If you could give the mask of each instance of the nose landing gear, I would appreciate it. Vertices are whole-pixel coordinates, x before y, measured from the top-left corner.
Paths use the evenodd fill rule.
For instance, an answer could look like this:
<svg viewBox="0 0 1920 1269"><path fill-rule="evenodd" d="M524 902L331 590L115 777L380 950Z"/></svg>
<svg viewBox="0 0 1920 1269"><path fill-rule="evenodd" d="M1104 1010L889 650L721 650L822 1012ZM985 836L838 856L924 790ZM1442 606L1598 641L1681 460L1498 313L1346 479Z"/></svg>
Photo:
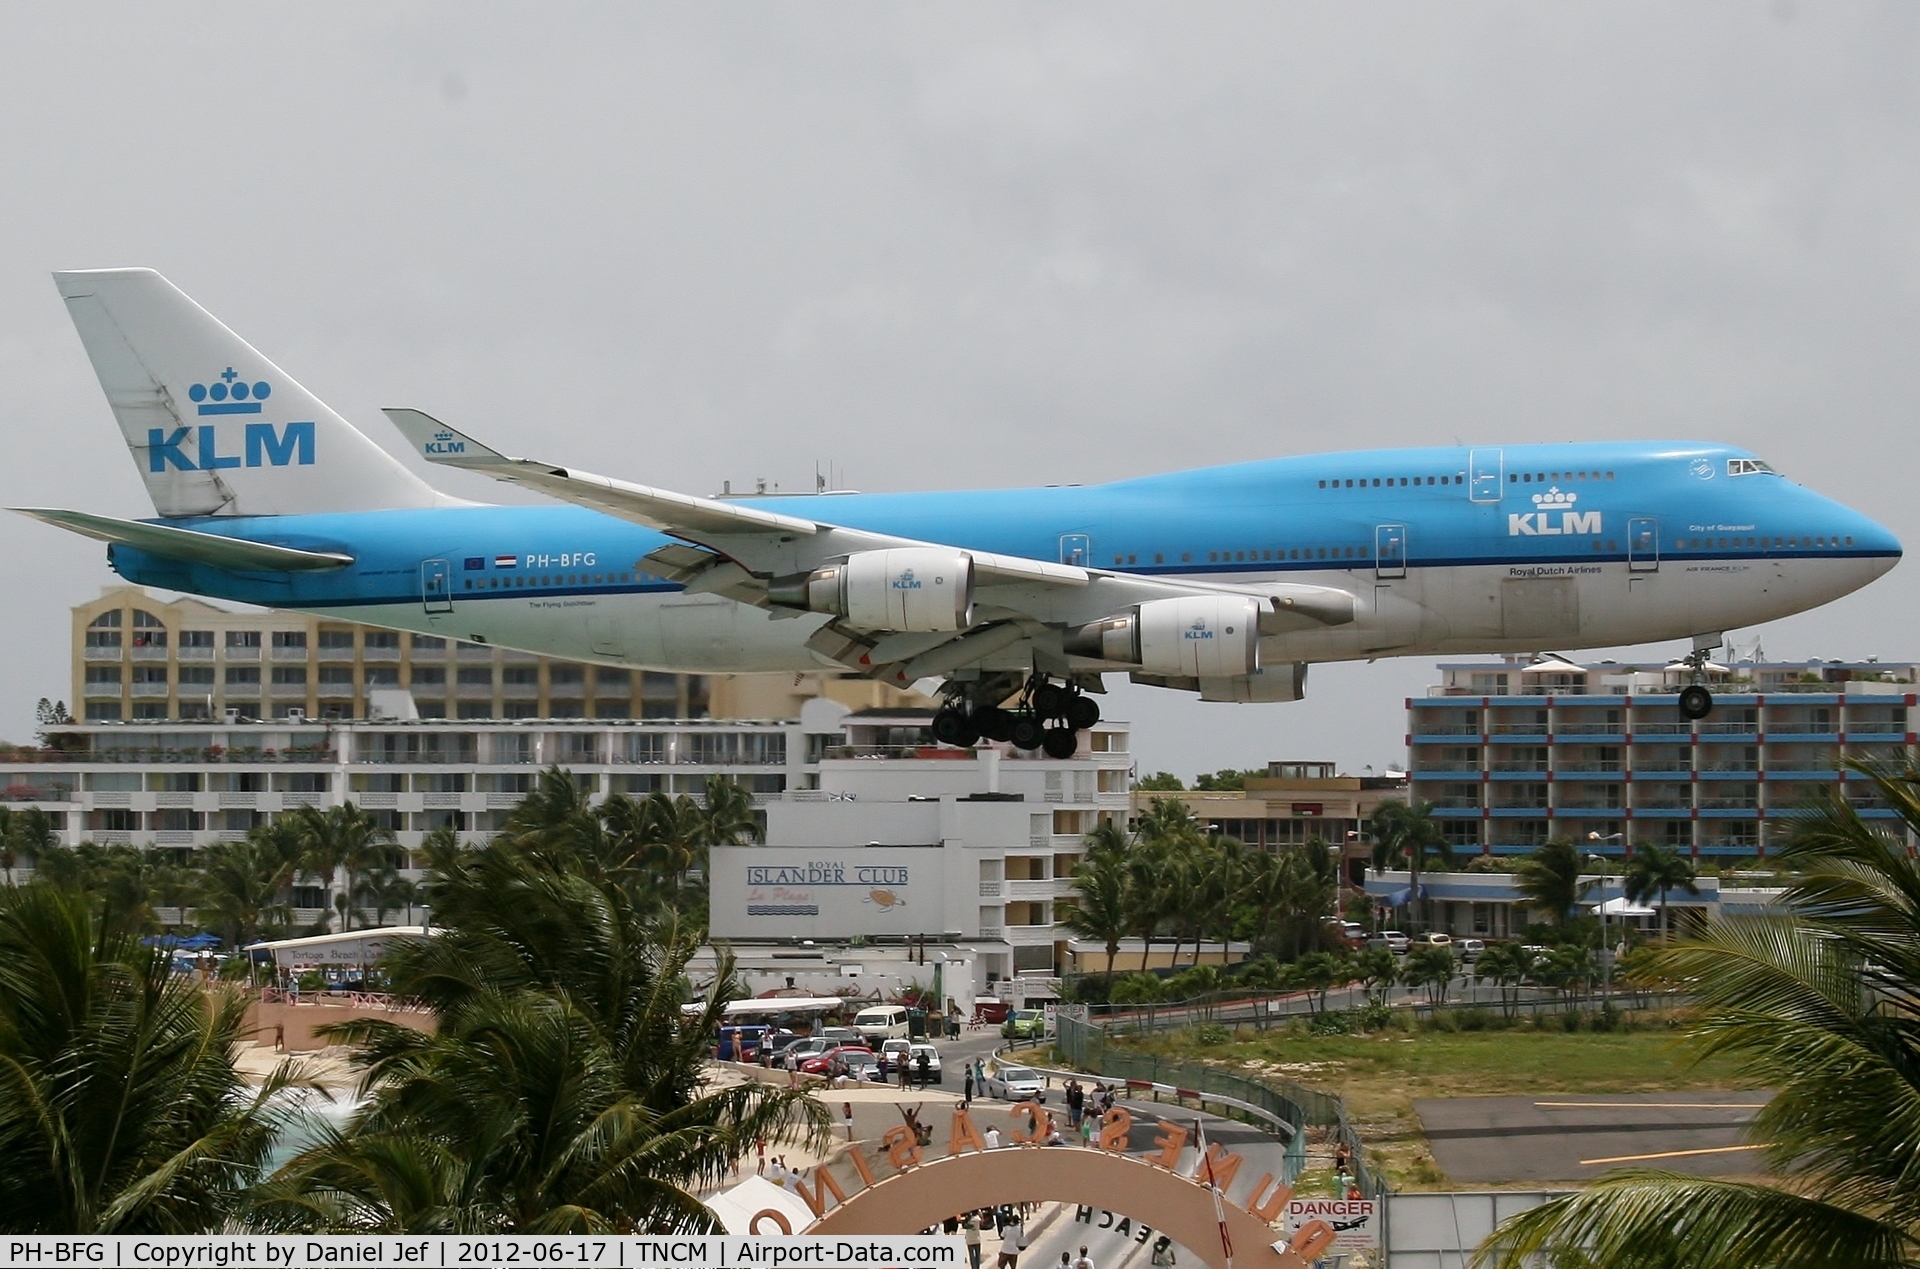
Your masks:
<svg viewBox="0 0 1920 1269"><path fill-rule="evenodd" d="M1098 704L1073 684L1057 684L1037 676L1029 679L1016 708L1009 710L987 702L1003 694L1011 684L981 692L978 684L952 683L945 690L945 702L930 725L935 739L944 744L969 748L981 739L1008 742L1025 751L1040 750L1053 759L1070 759L1078 749L1078 733L1094 726L1101 719Z"/></svg>
<svg viewBox="0 0 1920 1269"><path fill-rule="evenodd" d="M1680 690L1678 700L1678 707L1681 717L1689 721L1696 721L1707 717L1713 709L1713 699L1710 691L1703 681L1705 668L1709 661L1713 646L1695 647L1683 660L1690 671L1694 681Z"/></svg>

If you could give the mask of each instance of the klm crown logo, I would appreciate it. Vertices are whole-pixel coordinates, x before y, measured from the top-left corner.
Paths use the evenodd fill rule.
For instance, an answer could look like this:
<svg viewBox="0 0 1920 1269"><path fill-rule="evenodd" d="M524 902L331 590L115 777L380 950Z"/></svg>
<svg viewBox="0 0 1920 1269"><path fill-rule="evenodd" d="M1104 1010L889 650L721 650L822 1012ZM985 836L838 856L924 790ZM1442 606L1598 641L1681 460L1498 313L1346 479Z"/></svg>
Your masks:
<svg viewBox="0 0 1920 1269"><path fill-rule="evenodd" d="M148 473L161 473L171 469L185 471L212 471L224 469L315 465L315 422L299 420L278 428L269 422L245 423L240 454L220 454L220 439L216 426L210 423L166 429L149 428L147 446ZM248 383L230 365L208 383L192 383L187 392L201 416L260 414L272 388L265 380Z"/></svg>
<svg viewBox="0 0 1920 1269"><path fill-rule="evenodd" d="M1191 626L1183 634L1183 638L1189 640L1212 640L1215 636L1204 617L1195 619Z"/></svg>
<svg viewBox="0 0 1920 1269"><path fill-rule="evenodd" d="M202 416L217 415L260 414L262 410L262 402L270 396L272 386L264 380L249 384L229 365L209 384L193 383L188 390L188 396L197 405L197 413Z"/></svg>
<svg viewBox="0 0 1920 1269"><path fill-rule="evenodd" d="M452 430L444 429L433 434L432 438L422 446L424 453L431 455L462 454L466 451L464 442L456 439Z"/></svg>
<svg viewBox="0 0 1920 1269"><path fill-rule="evenodd" d="M913 570L910 568L903 571L892 583L893 589L906 590L922 589L922 583L917 578Z"/></svg>
<svg viewBox="0 0 1920 1269"><path fill-rule="evenodd" d="M1544 493L1532 495L1531 501L1537 510L1531 513L1509 513L1509 536L1552 536L1572 534L1599 534L1603 532L1601 512L1579 512L1572 509L1579 499L1577 494L1554 486Z"/></svg>

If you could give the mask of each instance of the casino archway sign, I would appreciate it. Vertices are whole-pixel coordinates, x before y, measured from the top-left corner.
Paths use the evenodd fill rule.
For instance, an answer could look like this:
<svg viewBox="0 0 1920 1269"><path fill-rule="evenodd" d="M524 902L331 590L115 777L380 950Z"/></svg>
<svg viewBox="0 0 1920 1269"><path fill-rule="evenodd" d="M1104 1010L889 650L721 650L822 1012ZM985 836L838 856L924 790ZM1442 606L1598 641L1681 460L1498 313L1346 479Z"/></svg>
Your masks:
<svg viewBox="0 0 1920 1269"><path fill-rule="evenodd" d="M801 1195L817 1219L803 1232L822 1235L908 1233L931 1227L957 1213L1011 1203L1055 1201L1119 1212L1164 1234L1195 1253L1213 1269L1228 1269L1228 1246L1235 1269L1303 1269L1333 1243L1334 1231L1324 1220L1305 1224L1290 1241L1278 1240L1271 1226L1294 1192L1265 1174L1246 1196L1247 1208L1222 1200L1217 1210L1213 1188L1172 1171L1188 1141L1188 1128L1161 1119L1153 1149L1137 1156L1125 1153L1133 1116L1118 1106L1101 1118L1097 1149L1042 1147L1052 1123L1046 1109L1031 1101L1015 1107L1014 1147L988 1151L967 1110L955 1108L950 1140L944 1157L928 1159L904 1125L888 1130L880 1145L894 1174L879 1178L858 1148L847 1156L859 1177L857 1185L844 1187L822 1166L801 1182ZM1214 1144L1200 1170L1215 1179L1223 1193L1229 1191L1244 1160ZM755 1233L783 1232L787 1222L778 1212L766 1211L754 1217Z"/></svg>

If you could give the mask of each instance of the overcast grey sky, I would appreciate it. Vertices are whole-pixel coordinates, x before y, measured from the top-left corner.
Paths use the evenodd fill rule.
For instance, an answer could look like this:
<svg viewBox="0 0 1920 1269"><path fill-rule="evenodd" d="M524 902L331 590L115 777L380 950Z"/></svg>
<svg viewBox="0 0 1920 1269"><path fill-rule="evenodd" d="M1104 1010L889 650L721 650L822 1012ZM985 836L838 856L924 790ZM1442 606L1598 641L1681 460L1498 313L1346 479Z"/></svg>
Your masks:
<svg viewBox="0 0 1920 1269"><path fill-rule="evenodd" d="M514 450L697 493L762 478L805 489L820 461L863 490L1083 481L1310 450L1465 441L1681 437L1742 443L1914 540L1920 173L1920 9L1902 4L1281 4L510 6L461 4L10 5L0 16L0 380L7 384L5 502L152 514L48 275L55 268L154 266L390 449L380 405L417 405ZM1305 704L1237 708L1124 689L1108 710L1136 719L1142 765L1182 771L1324 754L1357 769L1401 760L1404 697L1434 679L1430 663L1316 667ZM113 579L95 545L13 517L0 526L0 735L25 737L36 697L67 695L68 607ZM1738 636L1785 657L1917 654L1911 564L1832 608ZM442 487L491 499L502 487L436 472Z"/></svg>

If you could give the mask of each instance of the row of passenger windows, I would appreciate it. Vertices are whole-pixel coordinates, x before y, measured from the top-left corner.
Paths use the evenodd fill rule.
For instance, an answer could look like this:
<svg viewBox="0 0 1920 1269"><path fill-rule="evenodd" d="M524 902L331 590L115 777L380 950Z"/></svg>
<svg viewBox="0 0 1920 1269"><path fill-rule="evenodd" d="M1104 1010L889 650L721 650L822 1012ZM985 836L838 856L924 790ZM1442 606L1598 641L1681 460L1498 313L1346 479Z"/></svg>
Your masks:
<svg viewBox="0 0 1920 1269"><path fill-rule="evenodd" d="M1465 484L1467 479L1462 473L1450 476L1400 477L1348 479L1344 481L1337 479L1330 481L1322 479L1318 483L1319 488L1372 488L1387 487L1430 486L1434 485Z"/></svg>
<svg viewBox="0 0 1920 1269"><path fill-rule="evenodd" d="M1318 488L1365 488L1463 485L1468 482L1465 474L1457 473L1453 475L1319 480ZM1508 473L1509 483L1570 483L1616 479L1613 471L1532 472L1530 473Z"/></svg>
<svg viewBox="0 0 1920 1269"><path fill-rule="evenodd" d="M582 585L631 584L631 572L600 574L532 575L475 579L466 578L464 588L468 590Z"/></svg>
<svg viewBox="0 0 1920 1269"><path fill-rule="evenodd" d="M1370 547L1364 546L1289 548L1258 550L1208 552L1207 561L1211 563L1226 562L1269 562L1357 559L1370 559ZM1138 564L1138 554L1116 554L1113 558L1113 564L1119 567ZM1164 553L1153 553L1152 564L1164 564L1166 560ZM1181 553L1179 562L1184 564L1193 563L1193 553Z"/></svg>
<svg viewBox="0 0 1920 1269"><path fill-rule="evenodd" d="M1769 548L1769 540L1766 536L1748 537L1675 538L1674 549L1712 549ZM1816 535L1812 536L1771 537L1770 541L1771 549L1791 548L1796 549L1829 549L1855 545L1852 535Z"/></svg>

